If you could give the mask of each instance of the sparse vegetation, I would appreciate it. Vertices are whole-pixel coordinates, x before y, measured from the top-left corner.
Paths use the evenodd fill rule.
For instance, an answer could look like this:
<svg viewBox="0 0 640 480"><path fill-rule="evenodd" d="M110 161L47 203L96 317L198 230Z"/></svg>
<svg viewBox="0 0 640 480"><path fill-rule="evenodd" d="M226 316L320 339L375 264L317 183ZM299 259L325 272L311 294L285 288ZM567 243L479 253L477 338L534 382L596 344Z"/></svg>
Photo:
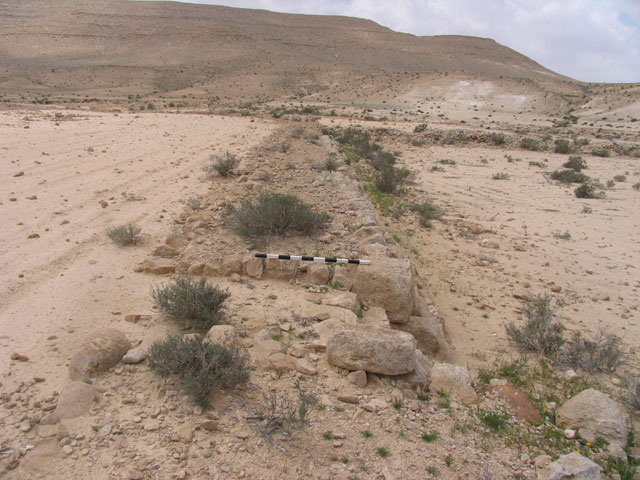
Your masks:
<svg viewBox="0 0 640 480"><path fill-rule="evenodd" d="M426 443L430 443L438 439L439 437L438 433L434 431L435 432L428 433L424 433L421 435L421 439Z"/></svg>
<svg viewBox="0 0 640 480"><path fill-rule="evenodd" d="M387 458L390 454L389 450L385 447L381 447L377 449L377 454L382 458Z"/></svg>
<svg viewBox="0 0 640 480"><path fill-rule="evenodd" d="M325 161L324 164L324 168L326 171L330 171L332 172L337 170L338 168L338 164L336 159L335 154L331 154Z"/></svg>
<svg viewBox="0 0 640 480"><path fill-rule="evenodd" d="M561 139L559 139L555 141L555 145L554 152L557 153L564 154L568 154L572 152L572 148L570 142L567 140Z"/></svg>
<svg viewBox="0 0 640 480"><path fill-rule="evenodd" d="M564 329L563 324L555 319L556 315L552 303L552 298L547 295L533 297L530 301L524 303L523 309L523 313L525 317L525 324L523 328L516 327L513 323L506 325L507 334L516 345L523 350L528 351L533 351L545 354L553 354L557 355L565 342L562 336Z"/></svg>
<svg viewBox="0 0 640 480"><path fill-rule="evenodd" d="M601 191L599 192L595 183L591 182L587 182L582 185L574 190L574 193L576 197L580 198L595 199L604 197L604 192Z"/></svg>
<svg viewBox="0 0 640 480"><path fill-rule="evenodd" d="M613 177L613 180L617 182L626 182L627 178L626 175L617 175Z"/></svg>
<svg viewBox="0 0 640 480"><path fill-rule="evenodd" d="M329 222L329 215L321 212L316 212L308 205L293 195L273 193L261 193L254 202L244 201L239 209L230 208L227 214L227 219L236 233L246 238L256 238L271 234L283 235L290 232L295 232L308 235L318 228L322 228Z"/></svg>
<svg viewBox="0 0 640 480"><path fill-rule="evenodd" d="M185 326L205 330L216 324L220 323L225 301L229 298L230 294L209 283L203 278L197 280L187 276L183 276L174 279L170 284L160 287L154 287L151 293L155 308L171 316Z"/></svg>
<svg viewBox="0 0 640 480"><path fill-rule="evenodd" d="M178 375L184 389L194 400L198 404L205 407L209 406L208 396L215 389L227 389L247 382L249 378L249 370L246 357L236 349L206 342L202 342L202 338L187 336L170 336L166 340L153 343L149 349L148 356L150 368L161 376Z"/></svg>
<svg viewBox="0 0 640 480"><path fill-rule="evenodd" d="M441 219L443 215L443 211L438 207L430 202L426 201L421 203L415 203L409 206L409 209L413 212L417 213L420 225L426 228L432 227L432 221Z"/></svg>
<svg viewBox="0 0 640 480"><path fill-rule="evenodd" d="M236 167L238 166L239 162L238 158L233 154L227 151L223 154L215 155L210 155L209 162L204 168L205 171L211 174L217 172L220 176L225 177L231 176Z"/></svg>
<svg viewBox="0 0 640 480"><path fill-rule="evenodd" d="M590 177L578 171L571 169L564 170L556 170L550 174L551 179L565 183L584 183L588 181Z"/></svg>
<svg viewBox="0 0 640 480"><path fill-rule="evenodd" d="M542 162L536 161L530 161L529 164L529 166L534 166L540 168L545 168L546 166L547 165Z"/></svg>
<svg viewBox="0 0 640 480"><path fill-rule="evenodd" d="M120 246L129 246L137 244L141 239L140 235L141 231L140 227L131 223L126 224L110 228L106 231L106 235L115 243Z"/></svg>
<svg viewBox="0 0 640 480"><path fill-rule="evenodd" d="M492 177L493 180L506 180L510 178L510 176L508 173L504 172L498 172L500 173L495 173Z"/></svg>
<svg viewBox="0 0 640 480"><path fill-rule="evenodd" d="M611 151L606 149L596 149L591 151L591 154L595 156L606 158L611 157Z"/></svg>
<svg viewBox="0 0 640 480"><path fill-rule="evenodd" d="M614 372L621 364L624 357L624 352L622 342L618 337L603 330L599 330L592 338L586 338L578 331L573 333L568 345L563 351L563 355L562 360L573 368L580 369L590 372Z"/></svg>
<svg viewBox="0 0 640 480"><path fill-rule="evenodd" d="M636 190L640 190L640 182L636 183L631 187Z"/></svg>
<svg viewBox="0 0 640 480"><path fill-rule="evenodd" d="M478 409L478 416L483 423L494 431L497 432L503 430L507 425L508 418L509 418L507 413L501 410L496 410L488 411L490 410Z"/></svg>
<svg viewBox="0 0 640 480"><path fill-rule="evenodd" d="M588 168L586 161L582 157L578 156L571 156L568 161L563 164L563 168L571 169L577 172L579 172L584 169Z"/></svg>
<svg viewBox="0 0 640 480"><path fill-rule="evenodd" d="M405 184L408 182L412 174L411 170L404 168L398 168L391 165L385 165L374 176L374 184L381 192L390 194L401 193Z"/></svg>
<svg viewBox="0 0 640 480"><path fill-rule="evenodd" d="M534 151L539 151L543 149L543 147L542 143L538 140L533 138L527 137L523 138L520 142L520 147L527 150Z"/></svg>

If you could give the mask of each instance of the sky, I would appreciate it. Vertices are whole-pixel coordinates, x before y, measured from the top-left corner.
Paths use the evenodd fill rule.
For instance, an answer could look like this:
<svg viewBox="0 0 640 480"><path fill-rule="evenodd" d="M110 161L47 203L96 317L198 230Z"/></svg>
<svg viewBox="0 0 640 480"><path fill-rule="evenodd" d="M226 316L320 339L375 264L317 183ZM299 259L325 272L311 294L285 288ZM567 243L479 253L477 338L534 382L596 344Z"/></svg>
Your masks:
<svg viewBox="0 0 640 480"><path fill-rule="evenodd" d="M458 34L491 38L527 56L553 71L585 82L640 82L640 0L383 0L189 0L189 3L203 3L270 10L278 12L350 16L370 19L393 30L418 35Z"/></svg>

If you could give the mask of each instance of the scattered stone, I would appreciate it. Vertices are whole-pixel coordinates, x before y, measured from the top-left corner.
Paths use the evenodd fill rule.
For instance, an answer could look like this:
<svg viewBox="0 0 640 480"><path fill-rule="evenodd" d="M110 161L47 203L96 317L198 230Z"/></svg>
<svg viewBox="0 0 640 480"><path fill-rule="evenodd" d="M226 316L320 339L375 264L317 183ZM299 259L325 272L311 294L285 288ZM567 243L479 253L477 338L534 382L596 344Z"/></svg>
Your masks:
<svg viewBox="0 0 640 480"><path fill-rule="evenodd" d="M541 420L540 413L533 401L522 391L513 385L499 385L497 386L491 386L489 391L497 397L505 401L518 419L522 421L526 421L533 424L538 424Z"/></svg>
<svg viewBox="0 0 640 480"><path fill-rule="evenodd" d="M73 449L70 445L66 445L62 447L62 450L63 454L67 455L71 455L73 453Z"/></svg>
<svg viewBox="0 0 640 480"><path fill-rule="evenodd" d="M317 372L317 370L310 362L303 358L297 360L296 365L296 370L301 373L305 375L315 375Z"/></svg>
<svg viewBox="0 0 640 480"><path fill-rule="evenodd" d="M477 394L471 385L471 377L469 372L466 368L446 363L439 363L432 367L430 372L431 380L430 390L436 392L444 392L448 394L455 400L465 403L476 403L478 400Z"/></svg>
<svg viewBox="0 0 640 480"><path fill-rule="evenodd" d="M122 362L125 364L136 364L140 363L146 359L147 355L147 349L139 347L128 350L122 358Z"/></svg>
<svg viewBox="0 0 640 480"><path fill-rule="evenodd" d="M379 257L372 264L358 269L354 279L353 291L358 294L365 304L376 305L385 309L391 323L406 323L413 308L413 298L414 278L410 260Z"/></svg>
<svg viewBox="0 0 640 480"><path fill-rule="evenodd" d="M363 326L358 326L343 330L334 331L327 341L327 360L329 364L350 370L364 370L368 372L389 375L398 375L410 372L415 369L415 355L416 341L414 337L407 333L389 329L379 329Z"/></svg>
<svg viewBox="0 0 640 480"><path fill-rule="evenodd" d="M548 455L545 454L537 456L534 460L534 464L538 470L544 468L550 464L552 460L552 457Z"/></svg>
<svg viewBox="0 0 640 480"><path fill-rule="evenodd" d="M165 241L166 245L167 245L177 250L182 248L186 246L189 242L187 238L183 235L176 233L168 236Z"/></svg>
<svg viewBox="0 0 640 480"><path fill-rule="evenodd" d="M356 395L338 395L337 399L342 402L352 404L359 404L359 397Z"/></svg>
<svg viewBox="0 0 640 480"><path fill-rule="evenodd" d="M533 297L531 293L529 291L525 290L514 290L513 293L513 297L520 300L526 301L530 301Z"/></svg>
<svg viewBox="0 0 640 480"><path fill-rule="evenodd" d="M565 438L570 439L576 438L575 437L576 435L576 431L572 429L565 429L563 432Z"/></svg>
<svg viewBox="0 0 640 480"><path fill-rule="evenodd" d="M141 321L146 321L151 319L152 317L151 315L131 314L125 316L125 321L132 323L137 323Z"/></svg>
<svg viewBox="0 0 640 480"><path fill-rule="evenodd" d="M571 429L586 428L593 431L595 435L603 437L610 443L618 443L623 446L627 443L627 428L624 416L617 403L607 395L594 389L588 389L581 392L566 402L557 410L556 415L557 424Z"/></svg>
<svg viewBox="0 0 640 480"><path fill-rule="evenodd" d="M144 273L157 274L157 275L174 273L176 268L176 264L173 260L165 258L158 257L151 259L146 259L142 264L142 270Z"/></svg>
<svg viewBox="0 0 640 480"><path fill-rule="evenodd" d="M132 346L122 332L114 329L104 329L93 334L86 340L80 351L75 354L71 359L69 369L71 380L85 381L89 380L99 372L103 372L116 365L121 360L123 356Z"/></svg>
<svg viewBox="0 0 640 480"><path fill-rule="evenodd" d="M15 352L13 353L12 353L10 357L12 361L13 360L23 362L27 362L29 359L29 357L25 355Z"/></svg>
<svg viewBox="0 0 640 480"><path fill-rule="evenodd" d="M571 479L580 480L600 480L603 478L601 473L602 469L600 466L589 459L577 453L570 453L559 458L554 462L551 463L540 472L538 476L538 480L567 480Z"/></svg>
<svg viewBox="0 0 640 480"><path fill-rule="evenodd" d="M254 365L261 368L285 371L295 370L296 366L296 359L286 354L284 346L281 343L274 340L264 340L255 344L250 350L252 360Z"/></svg>
<svg viewBox="0 0 640 480"><path fill-rule="evenodd" d="M35 239L40 238L40 235L37 233L31 233L33 234L29 234L27 238L30 239Z"/></svg>
<svg viewBox="0 0 640 480"><path fill-rule="evenodd" d="M347 380L351 383L358 386L362 388L366 386L367 382L367 373L363 370L359 370L351 372L347 375Z"/></svg>
<svg viewBox="0 0 640 480"><path fill-rule="evenodd" d="M98 397L98 392L96 388L86 383L77 381L66 386L61 392L56 407L55 414L58 420L64 420L79 417L88 413L93 406Z"/></svg>
<svg viewBox="0 0 640 480"><path fill-rule="evenodd" d="M209 342L213 344L218 344L227 347L240 347L240 340L234 325L214 325L208 331L204 339L205 342Z"/></svg>
<svg viewBox="0 0 640 480"><path fill-rule="evenodd" d="M173 258L178 257L179 253L177 249L168 245L161 245L156 248L152 253L153 257L169 258Z"/></svg>

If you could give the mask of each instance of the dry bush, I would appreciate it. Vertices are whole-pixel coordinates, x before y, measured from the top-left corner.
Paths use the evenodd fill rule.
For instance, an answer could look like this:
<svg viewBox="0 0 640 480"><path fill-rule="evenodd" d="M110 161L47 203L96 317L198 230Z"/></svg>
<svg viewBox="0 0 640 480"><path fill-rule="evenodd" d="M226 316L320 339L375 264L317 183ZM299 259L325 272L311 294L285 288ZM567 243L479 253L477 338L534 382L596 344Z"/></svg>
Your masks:
<svg viewBox="0 0 640 480"><path fill-rule="evenodd" d="M262 237L269 234L277 234L282 235L288 232L295 232L305 234L311 234L314 230L325 227L330 219L329 215L323 212L316 212L307 204L292 195L273 193L261 193L254 202L244 201L239 209L231 208L227 215L227 219L233 230L242 237L253 238Z"/></svg>
<svg viewBox="0 0 640 480"><path fill-rule="evenodd" d="M106 232L107 236L116 244L122 246L128 246L137 244L140 240L141 228L135 224L130 223L110 228Z"/></svg>
<svg viewBox="0 0 640 480"><path fill-rule="evenodd" d="M203 277L199 280L186 276L174 279L170 284L160 287L153 287L151 293L155 308L170 315L178 321L188 326L200 329L207 329L216 324L220 323L225 301L229 298L230 294L209 283Z"/></svg>
<svg viewBox="0 0 640 480"><path fill-rule="evenodd" d="M574 171L579 172L583 169L587 169L587 163L582 157L578 156L571 156L568 161L563 164L563 167L574 170Z"/></svg>
<svg viewBox="0 0 640 480"><path fill-rule="evenodd" d="M154 342L149 349L148 356L150 368L161 376L178 375L184 389L194 400L198 404L204 407L209 407L208 396L215 389L226 389L248 382L250 371L246 356L238 349L202 341L200 337L182 336L170 336L166 340Z"/></svg>
<svg viewBox="0 0 640 480"><path fill-rule="evenodd" d="M573 169L569 169L565 170L556 170L550 174L551 179L565 183L584 183L588 181L590 177L580 172Z"/></svg>
<svg viewBox="0 0 640 480"><path fill-rule="evenodd" d="M412 211L418 214L419 222L421 226L428 228L432 226L432 221L441 219L444 213L440 208L432 204L431 202L425 201L426 202L412 204L409 208Z"/></svg>
<svg viewBox="0 0 640 480"><path fill-rule="evenodd" d="M581 198L594 199L604 198L605 195L603 191L598 191L598 185L592 182L587 182L582 185L574 190L574 193L577 198Z"/></svg>
<svg viewBox="0 0 640 480"><path fill-rule="evenodd" d="M528 138L523 138L520 142L520 147L527 150L534 151L539 151L543 149L543 147L542 143L538 140L533 138L527 137Z"/></svg>
<svg viewBox="0 0 640 480"><path fill-rule="evenodd" d="M412 173L409 169L403 168L397 168L391 165L385 165L374 175L374 184L382 193L393 194L403 192L404 187L411 177Z"/></svg>
<svg viewBox="0 0 640 480"><path fill-rule="evenodd" d="M547 295L534 297L523 305L523 313L525 317L525 324L522 328L516 327L513 323L506 325L506 330L508 335L517 345L521 349L527 351L533 351L545 354L551 354L558 355L562 346L565 342L562 336L565 326L556 319L555 311L551 304L552 298Z"/></svg>
<svg viewBox="0 0 640 480"><path fill-rule="evenodd" d="M580 369L590 372L614 372L623 361L625 355L622 342L618 337L603 330L601 330L591 338L584 337L581 332L574 332L571 339L566 348L563 349L562 360L573 368Z"/></svg>
<svg viewBox="0 0 640 480"><path fill-rule="evenodd" d="M204 167L205 171L211 174L215 172L224 177L230 176L238 165L239 161L235 155L227 151L223 154L219 155L211 155L209 159L209 164Z"/></svg>

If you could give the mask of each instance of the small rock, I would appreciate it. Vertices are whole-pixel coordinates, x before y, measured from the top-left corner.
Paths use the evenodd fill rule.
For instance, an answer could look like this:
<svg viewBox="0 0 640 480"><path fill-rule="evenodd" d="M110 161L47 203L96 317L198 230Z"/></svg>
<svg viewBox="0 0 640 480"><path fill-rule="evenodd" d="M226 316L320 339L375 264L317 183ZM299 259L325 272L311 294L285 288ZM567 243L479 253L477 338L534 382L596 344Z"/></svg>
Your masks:
<svg viewBox="0 0 640 480"><path fill-rule="evenodd" d="M588 443L595 444L596 440L596 436L594 432L591 430L587 428L580 428L578 431L578 436L583 440Z"/></svg>
<svg viewBox="0 0 640 480"><path fill-rule="evenodd" d="M508 382L507 380L494 378L490 380L490 386L503 386L508 384Z"/></svg>
<svg viewBox="0 0 640 480"><path fill-rule="evenodd" d="M575 438L576 432L575 430L571 429L565 429L563 432L564 436L568 439L572 439Z"/></svg>
<svg viewBox="0 0 640 480"><path fill-rule="evenodd" d="M574 370L570 369L562 373L565 379L570 380L576 377L577 377L577 373Z"/></svg>
<svg viewBox="0 0 640 480"><path fill-rule="evenodd" d="M577 453L570 453L559 458L550 464L541 471L538 476L539 480L567 480L571 479L590 480L598 480L602 479L601 473L602 469L600 466L587 458Z"/></svg>
<svg viewBox="0 0 640 480"><path fill-rule="evenodd" d="M366 386L367 382L367 373L363 370L358 370L352 372L347 375L347 379L349 382L362 388Z"/></svg>
<svg viewBox="0 0 640 480"><path fill-rule="evenodd" d="M14 360L24 362L28 361L30 359L27 356L16 352L15 352L11 354L11 360Z"/></svg>
<svg viewBox="0 0 640 480"><path fill-rule="evenodd" d="M28 239L35 239L40 238L40 235L37 233L33 233L27 236Z"/></svg>
<svg viewBox="0 0 640 480"><path fill-rule="evenodd" d="M351 404L359 404L359 397L356 395L340 395L336 398L340 401Z"/></svg>
<svg viewBox="0 0 640 480"><path fill-rule="evenodd" d="M219 428L219 422L215 420L207 420L203 422L202 421L201 426L202 428L208 431L217 431Z"/></svg>
<svg viewBox="0 0 640 480"><path fill-rule="evenodd" d="M302 358L297 360L296 365L296 370L301 373L305 375L314 375L317 373L317 369L305 359L303 358Z"/></svg>
<svg viewBox="0 0 640 480"><path fill-rule="evenodd" d="M73 448L69 445L65 445L62 449L63 454L67 455L71 455L73 452Z"/></svg>
<svg viewBox="0 0 640 480"><path fill-rule="evenodd" d="M147 353L147 348L135 348L127 351L127 352L122 358L122 362L126 364L137 364L141 362L146 359Z"/></svg>
<svg viewBox="0 0 640 480"><path fill-rule="evenodd" d="M13 176L14 177L20 177L24 175L24 171L18 171L20 172L16 172Z"/></svg>

